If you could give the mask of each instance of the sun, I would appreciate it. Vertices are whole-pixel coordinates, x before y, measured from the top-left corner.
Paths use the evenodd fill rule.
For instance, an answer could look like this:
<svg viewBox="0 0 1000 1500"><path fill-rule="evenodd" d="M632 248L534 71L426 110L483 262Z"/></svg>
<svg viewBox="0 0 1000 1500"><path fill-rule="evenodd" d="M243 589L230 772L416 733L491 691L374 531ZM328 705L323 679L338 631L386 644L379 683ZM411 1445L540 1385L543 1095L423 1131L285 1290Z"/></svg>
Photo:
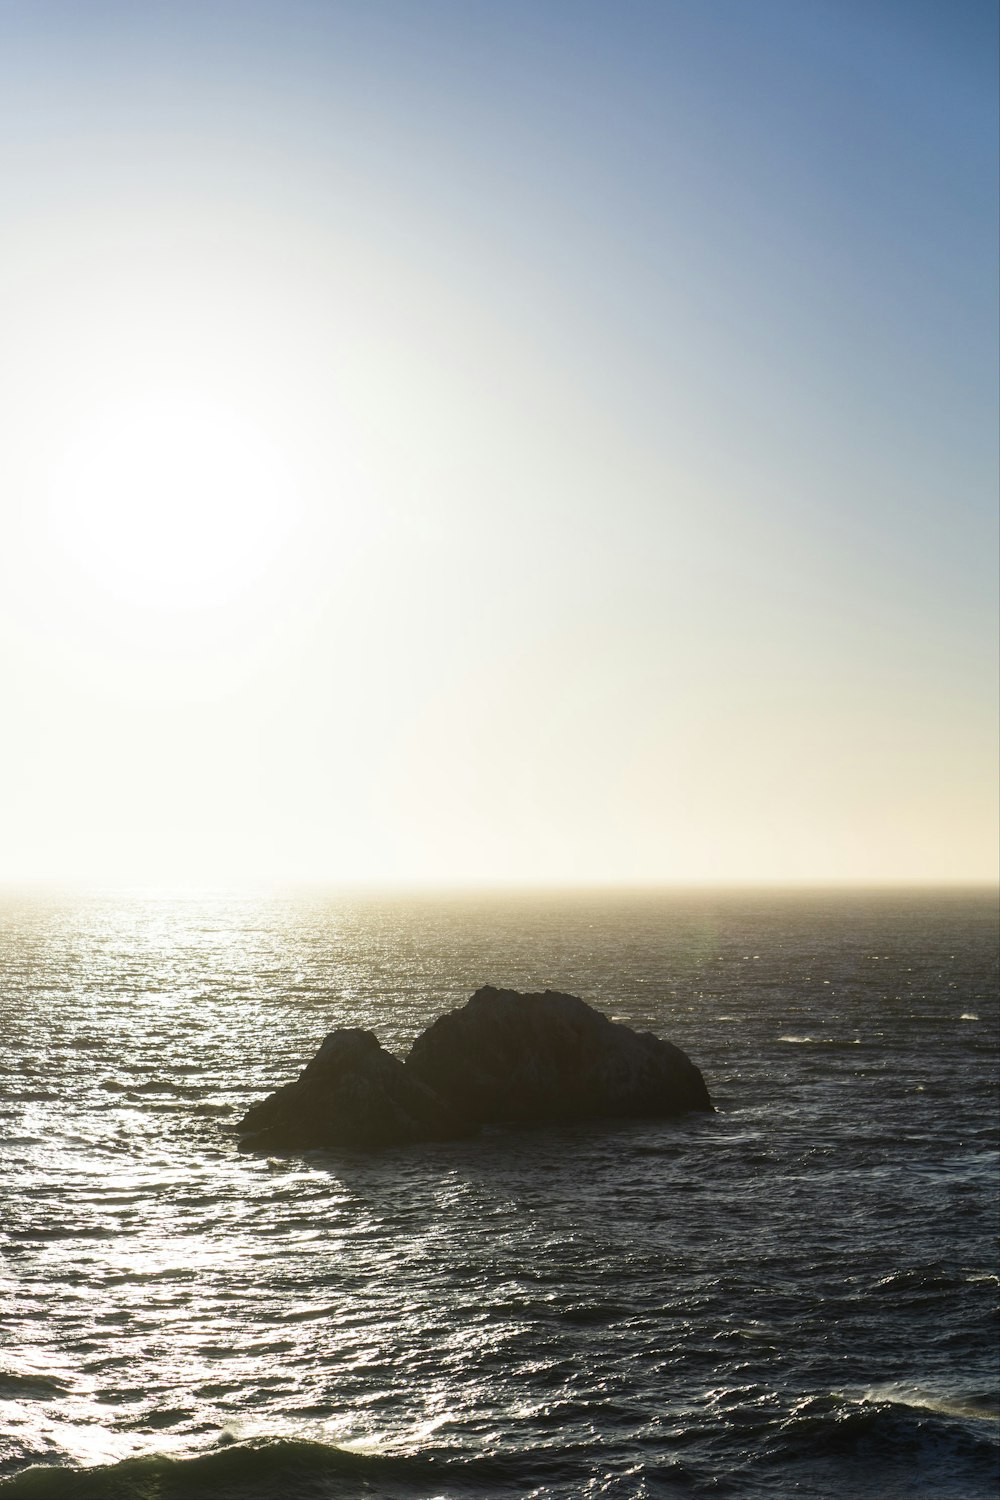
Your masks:
<svg viewBox="0 0 1000 1500"><path fill-rule="evenodd" d="M181 390L147 391L99 404L79 420L65 444L53 477L47 517L51 541L88 585L140 610L174 613L224 606L257 587L281 557L295 524L298 504L293 466L281 449L248 414L209 394Z"/></svg>

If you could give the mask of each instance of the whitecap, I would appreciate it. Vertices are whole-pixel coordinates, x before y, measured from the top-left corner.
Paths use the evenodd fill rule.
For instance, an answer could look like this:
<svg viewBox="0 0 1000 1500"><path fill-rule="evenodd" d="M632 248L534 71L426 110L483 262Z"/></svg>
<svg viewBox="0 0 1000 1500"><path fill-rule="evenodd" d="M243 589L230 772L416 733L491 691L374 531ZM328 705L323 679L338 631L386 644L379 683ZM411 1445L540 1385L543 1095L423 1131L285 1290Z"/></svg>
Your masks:
<svg viewBox="0 0 1000 1500"><path fill-rule="evenodd" d="M919 1386L909 1386L902 1383L890 1383L872 1388L865 1393L864 1400L871 1402L888 1401L918 1409L926 1410L942 1415L965 1419L995 1421L999 1415L996 1400L992 1395L977 1393L969 1394L935 1391Z"/></svg>

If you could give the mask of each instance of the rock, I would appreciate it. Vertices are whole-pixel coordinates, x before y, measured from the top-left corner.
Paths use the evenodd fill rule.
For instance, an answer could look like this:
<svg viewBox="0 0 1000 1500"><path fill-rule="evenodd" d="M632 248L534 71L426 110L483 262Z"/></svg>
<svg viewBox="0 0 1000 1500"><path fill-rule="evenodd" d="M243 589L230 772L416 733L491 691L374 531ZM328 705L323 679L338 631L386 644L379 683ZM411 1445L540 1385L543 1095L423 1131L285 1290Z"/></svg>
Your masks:
<svg viewBox="0 0 1000 1500"><path fill-rule="evenodd" d="M612 1021L576 997L551 991L530 995L488 986L478 990L464 1006L437 1019L416 1040L406 1062L407 1071L435 1090L461 1115L478 1123L564 1121L596 1117L660 1117L713 1108L701 1072L677 1046Z"/></svg>
<svg viewBox="0 0 1000 1500"><path fill-rule="evenodd" d="M250 1109L239 1123L242 1148L249 1150L369 1147L458 1138L474 1133L482 1123L541 1123L601 1117L661 1117L713 1109L701 1073L680 1048L611 1020L576 997L554 992L530 995L484 986L461 1008L438 1018L417 1038L405 1063L383 1050L373 1032L357 1028L332 1031L298 1078Z"/></svg>
<svg viewBox="0 0 1000 1500"><path fill-rule="evenodd" d="M297 1079L250 1108L239 1123L244 1150L299 1149L334 1147L374 1147L411 1142L452 1139L472 1133L473 1127L457 1117L451 1108L398 1059L383 1049L372 1031L343 1028L331 1032Z"/></svg>

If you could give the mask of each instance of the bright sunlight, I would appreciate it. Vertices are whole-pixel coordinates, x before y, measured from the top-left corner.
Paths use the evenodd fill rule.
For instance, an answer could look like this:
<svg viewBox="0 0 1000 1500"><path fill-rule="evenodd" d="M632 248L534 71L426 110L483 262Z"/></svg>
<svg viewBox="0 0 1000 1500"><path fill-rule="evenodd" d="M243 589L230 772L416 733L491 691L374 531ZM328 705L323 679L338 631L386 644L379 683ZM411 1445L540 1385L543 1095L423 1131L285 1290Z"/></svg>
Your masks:
<svg viewBox="0 0 1000 1500"><path fill-rule="evenodd" d="M187 611L229 602L256 585L281 554L296 520L297 500L293 476L279 449L242 414L212 396L149 389L135 397L110 401L87 415L67 443L54 476L49 517L53 544L98 587L125 604L163 612Z"/></svg>

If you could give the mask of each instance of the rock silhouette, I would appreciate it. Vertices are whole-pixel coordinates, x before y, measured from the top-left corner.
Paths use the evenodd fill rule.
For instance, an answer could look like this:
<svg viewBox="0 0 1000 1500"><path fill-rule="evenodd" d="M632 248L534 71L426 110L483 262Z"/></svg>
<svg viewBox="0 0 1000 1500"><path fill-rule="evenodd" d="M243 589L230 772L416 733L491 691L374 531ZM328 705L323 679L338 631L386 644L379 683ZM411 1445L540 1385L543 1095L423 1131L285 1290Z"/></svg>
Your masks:
<svg viewBox="0 0 1000 1500"><path fill-rule="evenodd" d="M576 997L552 991L530 995L484 986L464 1006L435 1020L414 1042L406 1067L439 1093L461 1116L479 1122L553 1122L598 1117L662 1117L712 1108L701 1072L680 1049L651 1035L614 1022Z"/></svg>
<svg viewBox="0 0 1000 1500"><path fill-rule="evenodd" d="M600 1117L662 1117L713 1109L702 1075L686 1054L674 1045L611 1020L576 997L555 992L527 994L485 986L462 1007L439 1017L416 1039L405 1063L383 1050L372 1031L342 1028L330 1034L296 1081L285 1086L249 1110L239 1123L245 1149L300 1149L341 1146L369 1147L457 1138L474 1133L481 1124L565 1122Z"/></svg>
<svg viewBox="0 0 1000 1500"><path fill-rule="evenodd" d="M442 1099L382 1046L370 1030L341 1028L329 1034L297 1080L281 1088L246 1113L238 1125L241 1131L250 1133L242 1143L251 1149L302 1149L328 1147L374 1147L420 1141L453 1139L473 1132L470 1124L460 1119Z"/></svg>

